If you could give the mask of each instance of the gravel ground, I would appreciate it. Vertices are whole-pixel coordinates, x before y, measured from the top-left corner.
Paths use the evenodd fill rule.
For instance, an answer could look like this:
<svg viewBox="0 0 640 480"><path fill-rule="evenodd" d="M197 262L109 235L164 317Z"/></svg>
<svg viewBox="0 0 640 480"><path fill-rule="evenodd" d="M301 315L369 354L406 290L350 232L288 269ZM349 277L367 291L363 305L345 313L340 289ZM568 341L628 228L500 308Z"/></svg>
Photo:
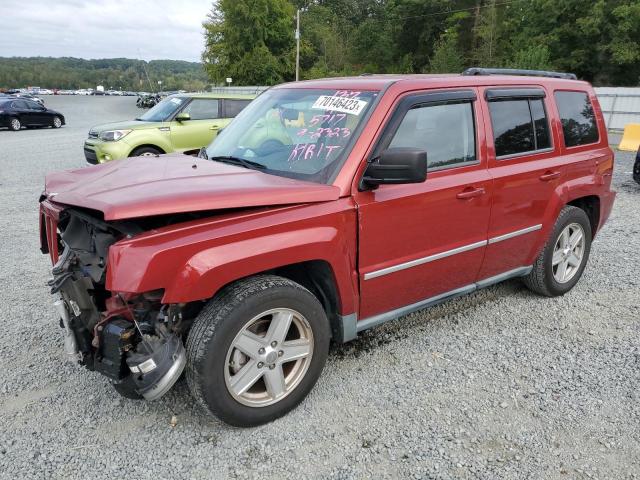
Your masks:
<svg viewBox="0 0 640 480"><path fill-rule="evenodd" d="M121 399L100 375L62 361L62 336L45 282L49 277L49 260L38 252L37 201L46 172L83 165L82 142L91 124L135 117L134 98L46 97L47 104L66 113L68 125L60 130L0 131L0 245L0 298L8 316L0 333L0 477L5 478L264 478L496 478L507 479L640 478L640 310L639 305L640 187L631 181L632 155L618 153L614 182L619 194L611 219L596 241L584 277L570 294L556 299L537 298L515 280L413 315L368 332L351 344L334 348L317 387L298 409L276 422L254 429L233 429L204 414L193 404L184 381L155 404Z"/></svg>

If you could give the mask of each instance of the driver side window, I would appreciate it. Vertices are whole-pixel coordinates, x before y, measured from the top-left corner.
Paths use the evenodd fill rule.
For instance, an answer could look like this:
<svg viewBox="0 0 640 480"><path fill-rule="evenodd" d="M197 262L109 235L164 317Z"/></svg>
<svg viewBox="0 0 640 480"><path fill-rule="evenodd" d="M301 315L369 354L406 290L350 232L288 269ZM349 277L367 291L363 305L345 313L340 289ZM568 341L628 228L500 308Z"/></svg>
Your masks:
<svg viewBox="0 0 640 480"><path fill-rule="evenodd" d="M473 105L468 101L458 103L430 104L418 105L408 111L399 126L388 148L406 147L422 149L427 152L428 169L449 168L477 162Z"/></svg>
<svg viewBox="0 0 640 480"><path fill-rule="evenodd" d="M219 118L219 99L199 99L194 99L184 108L183 113L189 113L191 120L215 119Z"/></svg>

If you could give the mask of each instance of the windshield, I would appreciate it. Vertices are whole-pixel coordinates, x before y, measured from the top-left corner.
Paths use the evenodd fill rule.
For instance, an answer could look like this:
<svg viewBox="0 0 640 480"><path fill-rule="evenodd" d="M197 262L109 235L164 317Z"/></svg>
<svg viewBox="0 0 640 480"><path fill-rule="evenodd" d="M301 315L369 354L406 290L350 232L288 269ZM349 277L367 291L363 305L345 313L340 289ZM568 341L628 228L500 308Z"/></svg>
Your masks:
<svg viewBox="0 0 640 480"><path fill-rule="evenodd" d="M353 134L361 123L378 92L306 89L272 89L262 94L238 115L220 134L207 149L207 157L213 160L233 158L262 167L261 172L320 183L329 183L346 158Z"/></svg>
<svg viewBox="0 0 640 480"><path fill-rule="evenodd" d="M167 97L159 103L135 120L155 122L160 122L165 121L173 115L187 100L185 97Z"/></svg>

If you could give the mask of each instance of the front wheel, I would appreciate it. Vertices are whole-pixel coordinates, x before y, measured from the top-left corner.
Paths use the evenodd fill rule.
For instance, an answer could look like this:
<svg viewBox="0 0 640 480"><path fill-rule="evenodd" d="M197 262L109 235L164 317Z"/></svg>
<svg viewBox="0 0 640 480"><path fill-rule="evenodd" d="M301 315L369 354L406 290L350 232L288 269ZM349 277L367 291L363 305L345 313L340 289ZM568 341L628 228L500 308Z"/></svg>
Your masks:
<svg viewBox="0 0 640 480"><path fill-rule="evenodd" d="M550 297L562 295L572 289L579 280L585 268L590 252L592 238L590 221L584 210L573 206L565 206L561 211L555 224L552 233L535 263L531 272L524 280L525 285L534 292Z"/></svg>
<svg viewBox="0 0 640 480"><path fill-rule="evenodd" d="M207 409L224 421L234 426L251 427L269 422L285 414L297 406L312 389L320 375L328 354L330 335L329 323L321 304L313 294L299 284L281 277L270 275L261 275L237 282L227 287L207 305L194 322L187 340L187 380L193 396Z"/></svg>
<svg viewBox="0 0 640 480"><path fill-rule="evenodd" d="M155 148L151 147L142 147L135 149L130 155L131 157L140 156L150 157L159 156L162 152L159 150Z"/></svg>
<svg viewBox="0 0 640 480"><path fill-rule="evenodd" d="M61 128L62 124L62 121L60 117L56 116L53 118L52 127L55 128Z"/></svg>

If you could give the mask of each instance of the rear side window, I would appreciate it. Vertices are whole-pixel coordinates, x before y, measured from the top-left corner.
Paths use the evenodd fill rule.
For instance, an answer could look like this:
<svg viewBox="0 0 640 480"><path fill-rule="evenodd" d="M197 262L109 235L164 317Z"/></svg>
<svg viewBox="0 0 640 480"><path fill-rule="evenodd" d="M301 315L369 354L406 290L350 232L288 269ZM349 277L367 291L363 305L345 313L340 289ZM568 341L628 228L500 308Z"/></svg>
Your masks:
<svg viewBox="0 0 640 480"><path fill-rule="evenodd" d="M588 95L584 92L556 91L555 97L562 125L565 144L568 147L596 143L599 139L599 135L593 108Z"/></svg>
<svg viewBox="0 0 640 480"><path fill-rule="evenodd" d="M461 102L463 103L430 104L416 106L408 111L399 126L388 148L406 147L422 149L427 152L428 169L457 166L476 161L476 149L473 106L471 102Z"/></svg>
<svg viewBox="0 0 640 480"><path fill-rule="evenodd" d="M189 113L191 120L215 119L219 117L219 101L216 99L199 99L197 98L192 100L190 104L182 111L185 113Z"/></svg>
<svg viewBox="0 0 640 480"><path fill-rule="evenodd" d="M225 106L225 114L226 118L233 118L239 114L250 102L250 100L241 100L227 99L224 100Z"/></svg>
<svg viewBox="0 0 640 480"><path fill-rule="evenodd" d="M550 148L551 144L549 129L549 124L542 99L535 98L520 98L494 101L489 102L491 118L493 128L496 157L501 157L533 152Z"/></svg>

